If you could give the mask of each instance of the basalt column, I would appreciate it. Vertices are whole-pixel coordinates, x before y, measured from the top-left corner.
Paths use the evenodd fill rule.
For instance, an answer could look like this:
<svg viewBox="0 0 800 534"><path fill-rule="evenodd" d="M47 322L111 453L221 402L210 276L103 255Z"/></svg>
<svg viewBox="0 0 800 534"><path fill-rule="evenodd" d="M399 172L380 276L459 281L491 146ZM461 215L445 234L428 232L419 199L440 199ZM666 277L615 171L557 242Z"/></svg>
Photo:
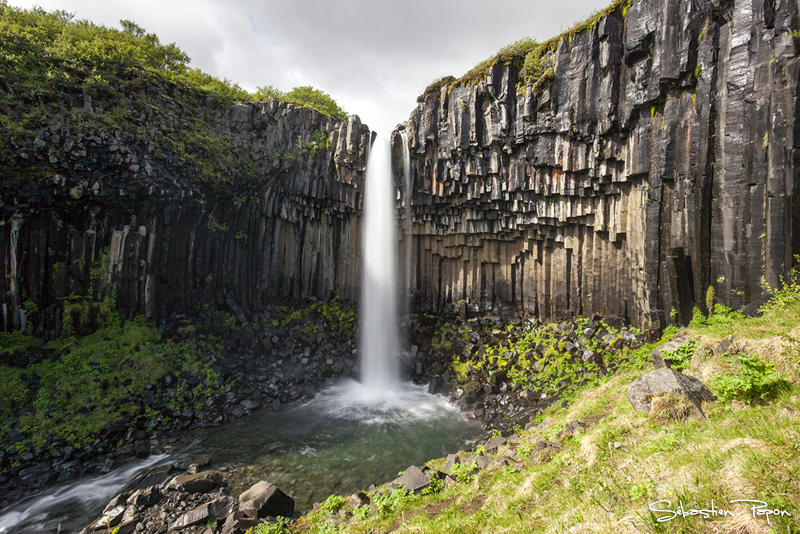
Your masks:
<svg viewBox="0 0 800 534"><path fill-rule="evenodd" d="M508 309L553 319L595 314L626 318L641 328L688 321L695 305L704 310L710 287L717 302L737 309L757 299L791 269L793 254L800 252L797 91L800 45L797 3L744 0L717 2L634 0L628 6L616 7L582 31L564 36L548 59L553 77L537 85L512 66L494 65L477 84L454 83L426 93L404 126L411 140L416 269L413 282L418 310L446 310L462 301L474 311Z"/></svg>

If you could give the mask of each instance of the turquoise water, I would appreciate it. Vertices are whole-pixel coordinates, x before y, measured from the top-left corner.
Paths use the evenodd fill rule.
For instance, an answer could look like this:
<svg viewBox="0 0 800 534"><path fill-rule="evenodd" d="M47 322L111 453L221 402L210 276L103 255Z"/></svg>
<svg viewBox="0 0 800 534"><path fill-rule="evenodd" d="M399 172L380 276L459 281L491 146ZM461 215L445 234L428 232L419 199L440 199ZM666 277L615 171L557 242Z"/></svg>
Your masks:
<svg viewBox="0 0 800 534"><path fill-rule="evenodd" d="M477 422L467 420L444 398L427 394L422 387L404 385L397 391L388 391L378 404L368 396L361 397L360 384L353 382L324 392L309 404L275 412L265 411L205 432L203 442L196 447L197 454L211 455L214 469L224 466L231 468L225 474L233 494L237 495L259 480L265 480L275 484L294 499L298 510L307 510L333 493L343 495L391 480L402 470L468 447L481 432Z"/></svg>

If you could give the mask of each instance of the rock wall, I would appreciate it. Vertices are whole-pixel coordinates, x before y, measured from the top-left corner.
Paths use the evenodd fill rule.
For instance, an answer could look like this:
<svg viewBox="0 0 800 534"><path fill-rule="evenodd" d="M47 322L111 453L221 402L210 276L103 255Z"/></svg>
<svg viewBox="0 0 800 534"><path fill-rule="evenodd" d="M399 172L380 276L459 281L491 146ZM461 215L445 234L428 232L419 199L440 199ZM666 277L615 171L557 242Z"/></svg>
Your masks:
<svg viewBox="0 0 800 534"><path fill-rule="evenodd" d="M446 310L462 301L472 310L507 309L553 318L596 314L626 318L640 328L689 321L694 305L704 309L708 288L713 288L716 302L738 308L762 296L765 283L775 288L800 250L798 77L800 45L798 3L779 0L672 1L632 0L630 6L613 9L587 30L561 39L553 56L555 77L541 88L529 82L512 66L495 65L477 84L445 86L426 95L403 127L411 139L414 268L412 285L417 309Z"/></svg>
<svg viewBox="0 0 800 534"><path fill-rule="evenodd" d="M157 320L184 314L195 307L212 306L236 314L243 322L272 300L307 295L323 297L332 290L347 299L357 299L360 282L360 235L358 223L369 130L355 115L343 124L312 110L278 102L229 105L209 98L193 108L175 105L177 88L168 86L161 98L147 102L144 124L155 130L191 128L195 121L202 121L214 135L244 155L227 175L212 183L192 173L178 147L165 150L132 137L129 130L100 129L82 133L68 125L69 116L56 114L28 144L14 147L16 159L37 163L41 181L14 174L25 165L4 160L0 188L0 249L3 255L1 325L6 330L23 327L30 318L37 332L59 332L68 313L71 325L90 325L111 299L127 318L142 314ZM198 161L216 156L211 152L200 154Z"/></svg>

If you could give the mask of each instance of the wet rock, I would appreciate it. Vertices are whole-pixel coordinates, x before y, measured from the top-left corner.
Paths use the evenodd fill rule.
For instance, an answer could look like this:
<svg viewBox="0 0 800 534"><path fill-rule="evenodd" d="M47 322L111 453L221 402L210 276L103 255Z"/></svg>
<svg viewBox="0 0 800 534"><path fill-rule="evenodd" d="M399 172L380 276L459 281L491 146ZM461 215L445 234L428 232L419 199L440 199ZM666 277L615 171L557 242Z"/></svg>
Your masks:
<svg viewBox="0 0 800 534"><path fill-rule="evenodd" d="M145 489L140 489L133 492L127 500L127 504L137 506L135 507L144 508L149 507L159 502L162 498L162 494L158 486L152 486Z"/></svg>
<svg viewBox="0 0 800 534"><path fill-rule="evenodd" d="M138 475L125 486L125 491L131 492L137 490L160 484L169 478L171 469L171 466L157 466L146 471Z"/></svg>
<svg viewBox="0 0 800 534"><path fill-rule="evenodd" d="M291 517L294 511L294 500L274 485L265 481L259 481L239 496L239 510L247 513L253 517L262 518L269 516L278 517L278 516Z"/></svg>
<svg viewBox="0 0 800 534"><path fill-rule="evenodd" d="M90 532L101 530L106 530L109 528L113 528L120 524L126 509L126 505L118 505L106 510L101 517L92 523L86 530Z"/></svg>

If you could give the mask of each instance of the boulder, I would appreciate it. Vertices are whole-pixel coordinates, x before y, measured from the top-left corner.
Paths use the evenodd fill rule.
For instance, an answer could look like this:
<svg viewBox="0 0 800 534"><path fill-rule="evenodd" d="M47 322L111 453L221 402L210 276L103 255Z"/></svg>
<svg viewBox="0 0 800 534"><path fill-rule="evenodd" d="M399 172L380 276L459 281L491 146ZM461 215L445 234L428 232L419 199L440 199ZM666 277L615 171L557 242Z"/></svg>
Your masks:
<svg viewBox="0 0 800 534"><path fill-rule="evenodd" d="M262 518L269 516L278 517L278 516L291 517L294 512L294 500L274 485L265 481L259 481L239 496L240 505L238 510L248 513L251 517Z"/></svg>
<svg viewBox="0 0 800 534"><path fill-rule="evenodd" d="M110 529L115 527L121 523L126 507L123 505L118 505L104 511L103 516L93 522L86 530L90 532Z"/></svg>
<svg viewBox="0 0 800 534"><path fill-rule="evenodd" d="M536 443L536 450L538 451L550 448L557 450L563 450L565 447L559 444L545 440L539 439Z"/></svg>
<svg viewBox="0 0 800 534"><path fill-rule="evenodd" d="M719 343L714 346L712 350L715 355L720 355L726 353L730 348L734 340L734 336L731 335Z"/></svg>
<svg viewBox="0 0 800 534"><path fill-rule="evenodd" d="M158 486L152 486L148 488L137 490L130 495L126 502L130 505L134 505L139 508L145 508L153 505L157 503L161 500L162 496L161 492Z"/></svg>
<svg viewBox="0 0 800 534"><path fill-rule="evenodd" d="M257 525L262 521L250 518L243 512L238 511L229 515L226 519L221 530L221 534L243 534Z"/></svg>
<svg viewBox="0 0 800 534"><path fill-rule="evenodd" d="M208 503L210 504L212 516L217 519L222 519L233 513L233 509L234 501L232 497L226 496L222 496Z"/></svg>
<svg viewBox="0 0 800 534"><path fill-rule="evenodd" d="M183 491L190 493L207 493L220 485L222 481L220 473L216 471L203 471L198 473L175 476L167 485L167 489Z"/></svg>
<svg viewBox="0 0 800 534"><path fill-rule="evenodd" d="M485 445L485 449L490 452L495 451L502 445L506 443L507 440L503 436L498 436L490 441Z"/></svg>
<svg viewBox="0 0 800 534"><path fill-rule="evenodd" d="M651 400L655 397L666 394L685 396L694 405L696 417L701 420L707 420L701 406L703 401L715 401L716 397L711 392L702 382L697 379L667 368L661 368L639 377L629 386L628 393L629 402L636 410L649 413L651 409Z"/></svg>
<svg viewBox="0 0 800 534"><path fill-rule="evenodd" d="M415 466L410 466L404 473L404 474L394 480L391 484L400 486L413 493L419 493L430 485L431 479L419 468Z"/></svg>
<svg viewBox="0 0 800 534"><path fill-rule="evenodd" d="M358 509L369 504L370 500L366 493L359 491L354 494L349 498L348 503L353 510Z"/></svg>
<svg viewBox="0 0 800 534"><path fill-rule="evenodd" d="M168 479L171 470L171 466L165 465L154 467L141 474L136 476L131 482L126 485L125 490L128 491L133 491L161 484Z"/></svg>

